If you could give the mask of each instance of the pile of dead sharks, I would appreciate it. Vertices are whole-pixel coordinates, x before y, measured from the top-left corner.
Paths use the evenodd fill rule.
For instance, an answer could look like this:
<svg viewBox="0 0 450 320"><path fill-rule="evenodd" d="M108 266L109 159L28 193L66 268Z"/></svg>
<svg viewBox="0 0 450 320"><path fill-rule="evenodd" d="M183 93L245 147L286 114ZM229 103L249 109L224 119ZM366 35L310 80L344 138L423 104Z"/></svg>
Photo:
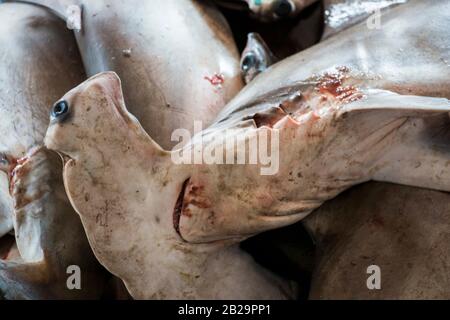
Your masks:
<svg viewBox="0 0 450 320"><path fill-rule="evenodd" d="M450 299L450 187L450 1L392 0L33 0L2 2L0 6L0 298L9 299Z"/></svg>

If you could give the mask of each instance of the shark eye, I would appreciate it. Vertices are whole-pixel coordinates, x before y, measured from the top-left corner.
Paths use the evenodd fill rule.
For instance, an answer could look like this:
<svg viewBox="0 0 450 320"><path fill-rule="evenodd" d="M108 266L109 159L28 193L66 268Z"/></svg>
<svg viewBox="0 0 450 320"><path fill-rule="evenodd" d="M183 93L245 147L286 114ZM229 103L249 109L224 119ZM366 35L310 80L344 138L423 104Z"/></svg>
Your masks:
<svg viewBox="0 0 450 320"><path fill-rule="evenodd" d="M6 156L7 155L5 155L1 153L0 154L0 167L1 165L5 165L9 164L9 162Z"/></svg>
<svg viewBox="0 0 450 320"><path fill-rule="evenodd" d="M64 120L67 115L69 110L69 106L68 104L65 100L61 100L54 105L51 111L51 115L52 119L56 119L56 120L60 121Z"/></svg>
<svg viewBox="0 0 450 320"><path fill-rule="evenodd" d="M273 5L273 10L276 16L280 18L283 18L289 16L294 10L294 8L290 1L286 0L277 0Z"/></svg>
<svg viewBox="0 0 450 320"><path fill-rule="evenodd" d="M253 53L248 53L244 58L242 61L241 67L242 71L246 72L250 69L256 66L257 62L257 58L255 54Z"/></svg>
<svg viewBox="0 0 450 320"><path fill-rule="evenodd" d="M7 172L9 172L10 166L10 162L5 154L1 153L0 154L0 171Z"/></svg>

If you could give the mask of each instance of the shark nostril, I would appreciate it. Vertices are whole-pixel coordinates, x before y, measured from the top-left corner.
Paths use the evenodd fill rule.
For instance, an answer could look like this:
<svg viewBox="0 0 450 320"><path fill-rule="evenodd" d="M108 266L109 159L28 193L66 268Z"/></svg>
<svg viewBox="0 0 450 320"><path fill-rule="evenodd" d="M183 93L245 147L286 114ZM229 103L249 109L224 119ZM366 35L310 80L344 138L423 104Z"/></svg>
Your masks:
<svg viewBox="0 0 450 320"><path fill-rule="evenodd" d="M290 1L286 0L279 0L274 3L273 8L275 15L281 18L283 18L289 16L294 10L294 8Z"/></svg>

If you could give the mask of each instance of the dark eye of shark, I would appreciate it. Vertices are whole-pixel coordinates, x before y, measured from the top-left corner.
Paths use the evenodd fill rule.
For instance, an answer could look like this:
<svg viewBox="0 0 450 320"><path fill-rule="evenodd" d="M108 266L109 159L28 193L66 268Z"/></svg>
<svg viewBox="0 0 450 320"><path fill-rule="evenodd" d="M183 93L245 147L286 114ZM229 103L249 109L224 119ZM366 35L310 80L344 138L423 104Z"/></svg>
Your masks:
<svg viewBox="0 0 450 320"><path fill-rule="evenodd" d="M274 3L273 8L275 15L281 18L282 18L286 17L292 13L294 9L291 3L287 0L279 0Z"/></svg>
<svg viewBox="0 0 450 320"><path fill-rule="evenodd" d="M1 165L5 165L9 164L9 162L6 156L7 155L5 155L1 153L0 154L0 167Z"/></svg>
<svg viewBox="0 0 450 320"><path fill-rule="evenodd" d="M9 172L10 163L6 155L2 153L0 153L0 171L7 173Z"/></svg>
<svg viewBox="0 0 450 320"><path fill-rule="evenodd" d="M68 114L69 110L69 106L67 102L65 100L61 100L54 105L51 111L51 118L56 120L61 121L65 119Z"/></svg>
<svg viewBox="0 0 450 320"><path fill-rule="evenodd" d="M257 58L255 54L253 53L248 53L244 58L242 62L241 69L245 72L252 68L256 66L257 62Z"/></svg>

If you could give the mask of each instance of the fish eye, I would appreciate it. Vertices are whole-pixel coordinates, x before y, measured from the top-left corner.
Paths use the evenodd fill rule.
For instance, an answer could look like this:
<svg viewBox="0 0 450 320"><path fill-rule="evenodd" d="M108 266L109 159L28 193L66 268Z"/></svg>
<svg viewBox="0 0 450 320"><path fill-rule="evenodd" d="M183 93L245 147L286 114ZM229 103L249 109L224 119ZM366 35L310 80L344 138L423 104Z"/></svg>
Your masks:
<svg viewBox="0 0 450 320"><path fill-rule="evenodd" d="M6 173L8 173L10 168L10 162L5 154L1 153L0 154L0 171L2 171Z"/></svg>
<svg viewBox="0 0 450 320"><path fill-rule="evenodd" d="M60 121L62 121L67 115L69 110L69 106L67 102L65 100L61 100L54 105L51 111L51 115L52 119L56 119Z"/></svg>
<svg viewBox="0 0 450 320"><path fill-rule="evenodd" d="M9 164L9 162L6 156L7 155L5 155L2 153L0 153L0 165L5 165Z"/></svg>
<svg viewBox="0 0 450 320"><path fill-rule="evenodd" d="M293 6L289 0L277 0L273 5L273 10L276 16L280 18L283 18L288 16L294 11L294 7Z"/></svg>
<svg viewBox="0 0 450 320"><path fill-rule="evenodd" d="M242 61L241 68L244 72L246 72L250 69L256 66L257 62L257 58L255 54L253 53L248 53L244 58Z"/></svg>

